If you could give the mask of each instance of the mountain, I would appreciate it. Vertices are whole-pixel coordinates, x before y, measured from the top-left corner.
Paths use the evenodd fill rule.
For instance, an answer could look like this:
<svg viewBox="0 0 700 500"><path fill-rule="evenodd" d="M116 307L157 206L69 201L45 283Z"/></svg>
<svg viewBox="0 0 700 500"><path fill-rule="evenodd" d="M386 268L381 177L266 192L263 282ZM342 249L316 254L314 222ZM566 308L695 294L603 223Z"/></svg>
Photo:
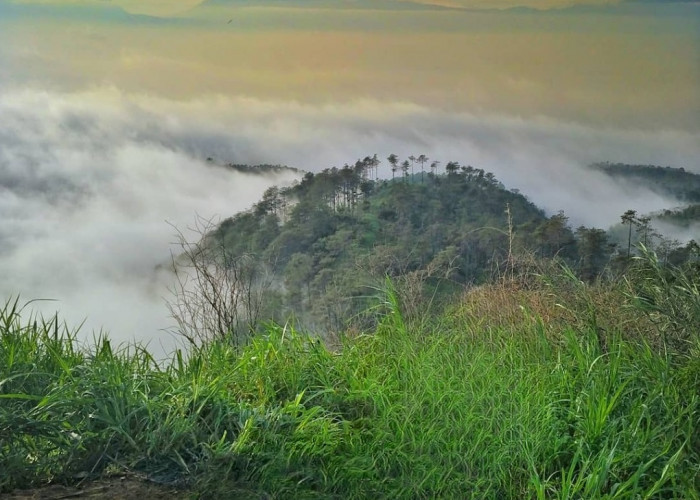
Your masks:
<svg viewBox="0 0 700 500"><path fill-rule="evenodd" d="M654 192L677 200L681 203L700 203L700 175L681 168L666 167L651 165L634 165L618 163L598 163L591 166L590 168L604 173L616 181L622 182L647 188Z"/></svg>
<svg viewBox="0 0 700 500"><path fill-rule="evenodd" d="M277 164L261 164L251 165L247 164L225 163L218 162L209 156L206 161L215 166L230 169L240 173L265 176L275 176L284 173L303 174L304 172L296 168Z"/></svg>
<svg viewBox="0 0 700 500"><path fill-rule="evenodd" d="M310 329L321 332L336 331L367 308L371 287L380 286L388 276L400 283L415 280L413 301L430 295L437 301L466 284L485 281L509 259L509 252L525 248L535 241L543 255L573 255L575 244L573 234L559 214L551 220L521 194L507 190L492 174L471 166L463 167L449 163L451 171L440 175L421 171L419 162L414 164L415 175L400 174L393 180L375 180L372 158L368 157L352 166L328 169L316 174L306 173L301 181L288 188L272 188L249 210L227 219L205 239L209 246L224 252L217 260L239 264L254 255L255 265L238 270L258 276L249 280L267 283L264 316L281 320L291 314Z"/></svg>
<svg viewBox="0 0 700 500"><path fill-rule="evenodd" d="M629 227L620 225L609 231L581 226L574 230L563 211L549 217L517 190L508 190L491 172L450 161L438 172L439 164L420 157L401 162L393 155L387 159L392 166L393 179L378 179L379 158L367 156L353 164L303 174L303 178L289 187L271 187L253 207L202 231L202 243L196 247L184 243L180 263L201 273L195 280L219 298L227 296L234 303L220 323L242 333L259 327L260 317L283 322L292 316L299 326L322 336L345 329L349 323L361 329L373 326L365 314L375 299L372 291L381 288L388 277L396 286L407 315L417 312L418 305L429 303L438 308L450 303L464 287L487 282L505 272L516 274L540 261L553 258L568 265L582 280L591 281L604 274L624 273L637 242L661 251L668 262L686 262L695 251L674 234L668 239L651 226L652 219L633 214ZM675 193L678 185L688 188L699 176L678 169L602 164L592 167L617 175L653 182L661 176L666 180L658 185ZM281 166L226 165L239 171L277 171ZM209 309L211 297L207 292L202 308ZM235 295L218 294L222 290L236 290Z"/></svg>

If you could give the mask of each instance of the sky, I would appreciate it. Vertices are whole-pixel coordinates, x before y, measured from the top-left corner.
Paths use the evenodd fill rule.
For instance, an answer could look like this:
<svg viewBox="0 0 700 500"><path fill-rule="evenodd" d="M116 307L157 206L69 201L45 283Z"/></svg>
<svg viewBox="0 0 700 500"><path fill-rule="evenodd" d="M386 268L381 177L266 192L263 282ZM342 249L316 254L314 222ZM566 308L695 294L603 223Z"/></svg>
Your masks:
<svg viewBox="0 0 700 500"><path fill-rule="evenodd" d="M425 154L444 163L455 160L492 171L510 188L516 188L551 213L564 209L573 223L608 228L627 208L647 212L678 204L640 188L617 185L584 167L598 161L669 165L700 172L700 3L684 1L456 0L414 2L387 0L0 0L0 276L0 299L19 293L26 299L55 299L32 305L47 313L57 310L73 325L88 317L82 332L88 336L102 327L118 340L147 339L163 353L173 346L164 299L168 276L160 271L172 251L173 225L184 228L197 217L224 218L249 207L269 185L293 181L293 175L275 179L234 174L205 161L284 164L315 171L377 153L380 158Z"/></svg>

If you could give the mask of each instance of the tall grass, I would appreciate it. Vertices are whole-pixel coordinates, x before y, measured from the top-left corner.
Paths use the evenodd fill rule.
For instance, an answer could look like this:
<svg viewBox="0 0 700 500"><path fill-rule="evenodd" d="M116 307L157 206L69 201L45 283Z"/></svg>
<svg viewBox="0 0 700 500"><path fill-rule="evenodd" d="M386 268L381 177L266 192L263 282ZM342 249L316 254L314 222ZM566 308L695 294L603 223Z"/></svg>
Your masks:
<svg viewBox="0 0 700 500"><path fill-rule="evenodd" d="M642 255L634 259L634 264L631 270L631 278L627 278L628 295L632 300L636 310L642 312L653 326L653 331L659 338L665 351L671 354L678 354L698 358L700 354L700 262L690 262L681 267L663 264L656 254L641 246Z"/></svg>
<svg viewBox="0 0 700 500"><path fill-rule="evenodd" d="M181 485L202 498L534 498L573 499L700 498L699 367L693 356L673 357L625 330L597 306L596 288L586 288L592 310L563 306L564 295L585 293L565 281L550 280L550 288L501 322L483 315L482 300L492 306L510 295L498 288L477 290L478 300L466 299L460 309L417 325L405 322L395 293L388 289L383 316L375 333L347 338L337 352L289 327L271 325L243 349L222 343L209 344L185 357L176 352L170 364L160 368L142 348L115 348L103 337L87 352L77 348L74 335L54 319L45 323L34 317L22 322L17 302L8 303L0 315L0 490L52 482L71 482L112 471L136 470L159 482ZM551 323L541 318L566 311ZM543 298L552 295L554 304L549 311ZM605 324L605 343L599 329Z"/></svg>

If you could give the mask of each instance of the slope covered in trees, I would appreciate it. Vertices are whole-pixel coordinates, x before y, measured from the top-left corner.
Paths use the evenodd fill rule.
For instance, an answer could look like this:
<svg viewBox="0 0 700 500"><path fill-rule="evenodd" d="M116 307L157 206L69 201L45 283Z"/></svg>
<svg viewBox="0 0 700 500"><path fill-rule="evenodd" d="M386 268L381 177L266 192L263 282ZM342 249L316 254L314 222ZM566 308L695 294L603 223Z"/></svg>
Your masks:
<svg viewBox="0 0 700 500"><path fill-rule="evenodd" d="M244 275L249 284L262 284L266 290L258 296L255 318L269 317L281 321L293 316L301 327L324 334L344 329L350 318L360 328L364 326L362 315L369 305L367 297L373 288L382 286L386 276L397 283L409 315L428 300L437 306L465 285L483 283L515 262L514 255L538 258L556 257L571 267L582 279L593 280L606 270L623 269L637 242L666 244L666 256L682 247L681 243L664 240L652 230L649 219L633 213L623 215L623 224L614 244L605 229L583 227L571 228L563 211L549 217L517 191L509 191L489 172L450 161L438 173L439 163L422 155L402 161L394 154L388 157L393 179L377 179L378 158L374 155L350 165L307 174L291 187L269 189L252 209L234 216L207 234L207 245L222 252L218 262L239 263L237 279ZM674 261L686 260L695 247L690 247L674 257ZM246 330L239 317L233 328ZM229 320L223 322L223 331L231 327ZM246 322L255 329L258 320Z"/></svg>
<svg viewBox="0 0 700 500"><path fill-rule="evenodd" d="M603 172L614 180L627 186L642 187L676 202L664 210L643 214L631 209L621 216L620 223L608 229L608 240L618 248L617 256L628 257L634 252L637 244L656 251L667 261L678 264L685 261L696 253L697 243L700 237L700 175L687 171L683 168L664 167L651 165L636 165L606 162L592 165L592 169Z"/></svg>
<svg viewBox="0 0 700 500"><path fill-rule="evenodd" d="M678 200L685 203L695 203L700 202L700 175L687 171L683 168L664 167L651 165L634 165L618 163L606 163L593 164L591 168L605 173L614 179L622 180L629 183L636 183L658 193Z"/></svg>
<svg viewBox="0 0 700 500"><path fill-rule="evenodd" d="M345 320L367 308L368 287L380 285L386 277L421 281L421 292L412 300L421 300L425 295L446 292L456 284L483 281L495 267L504 262L515 246L524 246L531 235L538 235L549 253L556 253L574 241L570 231L549 221L543 212L521 195L508 191L489 173L471 167L457 168L444 175L422 172L411 176L406 168L401 178L392 181L372 180L371 162L362 161L351 167L329 169L317 174L307 173L299 184L283 189L271 188L251 210L224 221L209 238L210 243L218 245L231 255L254 255L279 278L276 286L271 286L277 297L277 314L293 313L308 326L324 330L338 330Z"/></svg>
<svg viewBox="0 0 700 500"><path fill-rule="evenodd" d="M288 172L301 174L302 172L295 168L282 165L262 164L253 165L232 163L227 163L223 166L237 172L248 174L268 175L269 176ZM208 158L207 161L214 162L213 158Z"/></svg>
<svg viewBox="0 0 700 500"><path fill-rule="evenodd" d="M654 215L655 219L662 222L668 222L683 228L687 228L695 224L700 224L700 203L695 204L683 208L675 209L667 209Z"/></svg>

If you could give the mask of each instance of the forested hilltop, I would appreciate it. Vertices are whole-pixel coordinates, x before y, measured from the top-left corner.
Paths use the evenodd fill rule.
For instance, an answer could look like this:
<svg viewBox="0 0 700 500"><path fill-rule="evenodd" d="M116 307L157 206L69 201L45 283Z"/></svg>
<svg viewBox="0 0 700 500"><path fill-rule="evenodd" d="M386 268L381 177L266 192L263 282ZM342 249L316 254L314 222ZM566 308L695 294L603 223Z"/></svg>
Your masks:
<svg viewBox="0 0 700 500"><path fill-rule="evenodd" d="M628 248L641 244L658 252L663 259L677 264L688 259L690 249L694 248L694 244L688 245L688 241L697 241L700 237L700 175L681 168L665 167L654 165L635 165L605 162L594 164L590 168L604 173L616 182L632 188L643 188L668 199L670 205L662 210L641 214L629 211L622 215L620 224L609 229L608 234L610 240L620 247Z"/></svg>
<svg viewBox="0 0 700 500"><path fill-rule="evenodd" d="M675 209L667 209L655 214L655 219L662 222L669 222L674 225L684 228L688 228L695 224L696 225L700 226L700 203L690 205L684 208Z"/></svg>
<svg viewBox="0 0 700 500"><path fill-rule="evenodd" d="M269 287L269 295L276 296L275 315L293 313L309 322L309 326L325 330L339 330L348 318L367 308L368 286L381 284L385 277L418 277L432 289L483 280L497 263L507 257L509 246L507 207L512 215L512 223L522 234L539 232L546 221L544 213L519 194L507 191L491 174L470 167L458 168L446 175L423 172L388 181L372 180L371 164L365 161L339 169L329 169L317 174L307 173L299 184L286 188L271 188L251 210L224 221L208 240L211 245L218 245L230 256L252 255L279 279ZM559 241L552 241L548 251L556 253ZM520 239L513 244L523 245L526 240Z"/></svg>
<svg viewBox="0 0 700 500"><path fill-rule="evenodd" d="M340 331L352 321L362 328L362 314L370 305L373 287L380 287L388 276L402 289L404 305L412 311L429 301L436 307L465 286L484 283L513 263L515 256L539 259L558 258L586 281L594 280L603 273L621 272L639 243L663 249L663 259L678 264L692 258L697 246L668 240L652 228L651 219L630 211L621 215L621 238L614 239L605 229L580 226L573 229L563 211L549 217L518 191L506 189L491 172L450 161L443 166L422 155L402 161L393 154L387 159L392 168L393 179L377 179L379 160L376 155L339 168L330 168L316 174L307 172L300 182L288 187L269 189L253 208L226 220L218 228L206 227L208 258L237 268L236 288L246 284L260 288L248 299L247 313L235 321L255 327L263 317L282 321L293 317L299 326L322 334ZM201 268L206 258L200 253L192 264ZM234 313L228 313L227 326ZM232 306L220 304L219 309Z"/></svg>
<svg viewBox="0 0 700 500"><path fill-rule="evenodd" d="M700 203L700 175L687 171L681 167L676 168L668 166L664 167L655 165L634 165L618 163L603 162L594 164L591 168L605 173L612 178L622 180L629 183L636 183L658 193L678 200L685 203Z"/></svg>
<svg viewBox="0 0 700 500"><path fill-rule="evenodd" d="M280 173L291 172L301 174L303 172L295 168L277 164L259 164L253 165L245 164L229 163L221 164L215 161L212 157L207 158L207 162L215 164L215 165L219 164L224 167L240 173L261 175L268 176L273 176Z"/></svg>

